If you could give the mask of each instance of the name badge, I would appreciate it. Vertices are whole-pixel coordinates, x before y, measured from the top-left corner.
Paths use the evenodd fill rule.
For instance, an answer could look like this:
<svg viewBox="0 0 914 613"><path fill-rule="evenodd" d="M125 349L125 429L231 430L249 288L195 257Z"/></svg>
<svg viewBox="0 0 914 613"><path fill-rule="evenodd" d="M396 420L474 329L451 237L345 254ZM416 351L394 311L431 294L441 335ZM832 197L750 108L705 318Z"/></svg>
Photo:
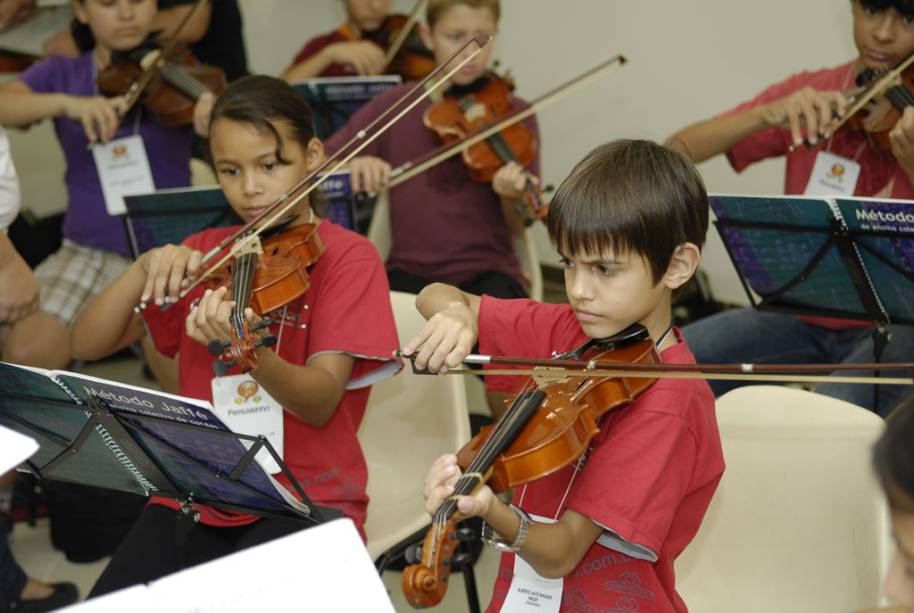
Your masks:
<svg viewBox="0 0 914 613"><path fill-rule="evenodd" d="M216 415L234 432L254 436L263 436L268 440L279 456L283 457L283 409L250 375L240 374L231 376L213 378L211 383L213 400ZM254 458L268 474L276 474L281 470L267 449L262 449ZM250 447L253 443L243 441L246 447Z"/></svg>
<svg viewBox="0 0 914 613"><path fill-rule="evenodd" d="M551 579L538 575L534 569L519 556L515 554L514 571L513 578L501 611L510 613L536 611L542 613L557 613L560 609L563 591L563 578ZM531 515L531 519L540 523L555 523L555 519Z"/></svg>
<svg viewBox="0 0 914 613"><path fill-rule="evenodd" d="M107 211L111 215L122 215L127 212L123 196L154 191L155 187L142 136L134 135L94 145L92 150L102 189Z"/></svg>
<svg viewBox="0 0 914 613"><path fill-rule="evenodd" d="M838 156L826 151L820 151L817 155L812 172L805 190L805 195L828 196L853 196L861 169L860 164L852 160Z"/></svg>

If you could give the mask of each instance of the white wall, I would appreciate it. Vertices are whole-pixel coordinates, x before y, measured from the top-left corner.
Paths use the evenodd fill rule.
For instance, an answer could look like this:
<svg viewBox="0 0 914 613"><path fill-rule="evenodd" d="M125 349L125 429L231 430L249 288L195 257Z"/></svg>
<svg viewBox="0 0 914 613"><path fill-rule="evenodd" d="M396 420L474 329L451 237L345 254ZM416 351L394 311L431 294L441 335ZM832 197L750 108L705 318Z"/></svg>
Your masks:
<svg viewBox="0 0 914 613"><path fill-rule="evenodd" d="M612 55L623 52L631 62L584 91L562 101L540 114L544 183L558 184L576 161L597 144L619 137L651 138L660 141L680 127L724 110L797 70L835 65L854 57L848 0L543 0L502 0L503 16L495 54L516 77L519 95L530 99ZM282 70L305 40L316 33L329 31L343 22L342 0L239 0L245 17L245 34L252 69L274 75ZM760 164L737 177L722 158L701 166L709 190L752 193L780 193L782 166L778 161ZM731 301L744 298L713 232L704 258L716 294ZM538 244L544 263L554 263L555 257L541 228ZM412 1L394 0L393 7L407 13ZM20 163L20 173L27 175L39 169ZM20 154L21 138L16 138L14 153Z"/></svg>

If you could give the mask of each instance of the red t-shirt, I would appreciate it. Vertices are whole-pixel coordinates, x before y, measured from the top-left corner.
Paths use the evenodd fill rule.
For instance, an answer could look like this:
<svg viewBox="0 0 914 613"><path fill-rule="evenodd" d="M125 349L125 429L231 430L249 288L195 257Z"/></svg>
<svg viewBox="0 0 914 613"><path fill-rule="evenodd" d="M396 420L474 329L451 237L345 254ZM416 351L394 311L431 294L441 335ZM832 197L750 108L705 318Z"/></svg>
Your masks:
<svg viewBox="0 0 914 613"><path fill-rule="evenodd" d="M398 343L386 277L376 249L361 236L324 219L316 230L327 249L309 270L311 286L305 294L285 309L270 313L277 322L270 330L279 340L279 356L292 363L306 365L311 358L321 353L345 353L356 358L347 390L329 421L322 428L309 425L288 411L284 412L284 461L306 493L315 503L339 509L355 521L361 532L367 509L367 467L356 434L364 413L371 385L379 377L397 372L391 356ZM184 323L187 315L204 290L200 287L169 310L145 309L144 316L148 329L159 351L168 356L179 356L180 394L212 402L211 382L213 358L206 347L187 336ZM221 511L205 505L196 505L204 524L222 526L239 525L253 522L257 517ZM216 228L193 235L183 243L205 253L236 228ZM152 498L153 502L178 508L170 499ZM274 476L285 487L290 485L284 474Z"/></svg>
<svg viewBox="0 0 914 613"><path fill-rule="evenodd" d="M659 379L628 406L605 415L582 468L575 476L572 466L515 489L514 503L534 515L557 519L566 508L586 516L606 529L571 574L564 578L561 611L688 611L675 589L674 561L694 537L725 469L711 390L704 380ZM575 348L588 340L568 305L543 304L528 300L499 300L486 296L482 301L479 317L479 340L481 353L543 357ZM498 612L511 585L514 554L504 554L488 611ZM679 343L661 352L663 363L694 363L694 359L678 330L674 330ZM488 388L500 391L515 391L523 379L519 377L492 377Z"/></svg>
<svg viewBox="0 0 914 613"><path fill-rule="evenodd" d="M308 41L301 50L295 57L292 65L296 65L306 60L331 44L339 42L350 42L352 39L345 34L342 27L330 33L315 37ZM353 76L357 74L356 70L352 65L334 63L327 66L318 76L323 77L330 77Z"/></svg>
<svg viewBox="0 0 914 613"><path fill-rule="evenodd" d="M914 186L889 149L877 150L867 144L865 135L858 130L840 129L830 140L813 148L799 147L790 153L792 138L788 129L770 128L749 136L732 147L726 155L735 171L739 172L754 162L768 158L786 156L786 165L784 193L790 195L804 193L818 153L825 150L849 159L856 159L862 169L853 195L862 197L875 196L914 200ZM793 75L786 80L771 86L753 99L742 104L723 115L734 115L776 100L805 87L823 91L843 91L854 85L855 76L852 62L837 67ZM869 327L869 323L852 320L818 317L799 317L805 321L833 329Z"/></svg>
<svg viewBox="0 0 914 613"><path fill-rule="evenodd" d="M525 284L513 248L511 234L501 208L500 199L488 182L473 181L459 154L393 188L390 193L390 212L392 235L392 246L387 262L388 269L398 269L425 279L459 285L486 272L499 271ZM395 167L417 159L442 144L437 135L423 124L423 113L432 104L427 98L359 154L380 157ZM345 126L325 142L325 149L332 155L359 131L384 112L415 84L408 83L382 93L357 111ZM539 142L538 127L534 116L524 121ZM539 175L539 154L527 169L533 174ZM512 105L517 109L527 108L527 102L512 96Z"/></svg>

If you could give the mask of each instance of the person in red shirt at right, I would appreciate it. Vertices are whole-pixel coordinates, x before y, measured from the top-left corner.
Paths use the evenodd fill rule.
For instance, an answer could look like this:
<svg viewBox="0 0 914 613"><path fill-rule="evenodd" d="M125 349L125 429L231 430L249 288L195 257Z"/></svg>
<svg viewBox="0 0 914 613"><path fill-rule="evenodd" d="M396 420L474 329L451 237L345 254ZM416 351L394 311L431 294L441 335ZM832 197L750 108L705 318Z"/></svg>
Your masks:
<svg viewBox="0 0 914 613"><path fill-rule="evenodd" d="M541 611L687 611L675 588L674 561L696 534L725 468L711 390L702 379L658 379L626 406L605 414L585 456L580 461L515 489L512 506L501 502L485 484L472 496L459 496L456 503L462 515L482 517L489 526L489 543L504 551L488 611L517 611L531 604ZM458 366L478 339L481 353L546 358L617 334L637 324L647 330L662 363L695 363L692 354L671 320L673 292L687 282L697 268L708 225L707 195L698 172L684 156L648 141L616 141L597 148L576 166L554 195L547 218L548 234L564 260L568 304L545 304L526 299L505 300L469 294L441 282L424 288L416 305L429 322L403 351L415 357L415 366L439 373ZM425 480L426 510L432 514L451 496L460 473L454 455L444 455L433 464ZM522 377L490 377L489 388L516 392ZM532 591L540 600L527 602Z"/></svg>
<svg viewBox="0 0 914 613"><path fill-rule="evenodd" d="M860 169L856 184L849 182L844 192L829 191L830 195L841 195L914 200L914 107L907 107L890 133L891 150L880 150L868 145L865 133L844 127L827 139L821 137L834 116L843 116L849 104L844 92L871 77L877 70L894 68L914 52L914 3L910 0L852 0L853 36L859 57L836 67L795 74L783 82L771 86L756 97L719 116L686 127L669 138L666 144L689 155L696 163L724 153L737 173L758 160L784 156L786 160L784 194L824 194L815 165L840 163L850 178L852 169ZM686 326L683 331L699 363L766 363L789 362L828 363L873 363L874 353L872 326L864 322L817 317L802 317L743 308L726 311ZM904 396L914 393L914 386L879 386L877 407L873 386L852 384L822 384L815 391L887 415ZM891 325L891 339L880 358L884 362L914 362L914 326ZM711 386L717 396L746 382L716 381ZM873 376L872 372L860 370L853 374Z"/></svg>
<svg viewBox="0 0 914 613"><path fill-rule="evenodd" d="M380 27L389 13L390 0L345 0L347 20L338 30L310 39L281 76L288 82L296 82L315 77L332 77L382 74L386 66L384 50L372 41L362 38L364 33L373 32Z"/></svg>

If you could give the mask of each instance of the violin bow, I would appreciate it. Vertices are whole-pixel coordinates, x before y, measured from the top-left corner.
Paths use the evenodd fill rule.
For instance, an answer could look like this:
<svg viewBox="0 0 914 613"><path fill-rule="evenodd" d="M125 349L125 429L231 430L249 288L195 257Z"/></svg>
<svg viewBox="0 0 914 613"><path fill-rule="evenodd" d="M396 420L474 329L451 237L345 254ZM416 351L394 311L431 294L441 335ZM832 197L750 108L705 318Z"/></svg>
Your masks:
<svg viewBox="0 0 914 613"><path fill-rule="evenodd" d="M411 31L418 21L420 13L428 0L417 0L408 16L404 25L398 33L394 40L389 46L385 56L385 61L384 68L389 67L394 58L402 46L406 41Z"/></svg>
<svg viewBox="0 0 914 613"><path fill-rule="evenodd" d="M143 92L156 75L158 70L165 65L167 59L179 46L179 35L197 15L208 0L196 0L192 8L183 18L167 42L159 52L154 62L145 68L143 73L131 87L125 95L126 108L124 114L136 104Z"/></svg>
<svg viewBox="0 0 914 613"><path fill-rule="evenodd" d="M587 377L596 376L639 378L699 379L714 380L744 380L774 382L883 384L890 385L914 385L914 363L808 364L697 364L631 363L601 360L540 359L519 357L470 354L463 359L464 364L485 365L526 366L534 368L522 369L507 368L476 370L467 368L448 370L445 374L488 376L530 376L541 378ZM783 373L828 373L843 371L908 371L909 377L892 377L792 374ZM415 369L415 355L407 356L397 349L393 355L410 361L416 374L431 374L427 371Z"/></svg>
<svg viewBox="0 0 914 613"><path fill-rule="evenodd" d="M901 74L914 62L914 53L913 53L897 66L889 71L858 97L855 98L854 102L847 110L841 118L828 128L823 136L824 139L828 139L850 119L854 115L861 110L874 98L883 93L890 87L896 84L900 78Z"/></svg>
<svg viewBox="0 0 914 613"><path fill-rule="evenodd" d="M282 220L286 213L318 187L331 175L339 170L435 90L440 87L476 56L490 40L490 36L478 35L460 47L453 55L391 106L382 116L363 129L337 152L260 214L223 241L204 256L202 263L206 264L231 244L231 249L211 265L181 291L175 301L182 299L213 272L229 260L237 251L258 238L261 233ZM474 42L478 47L436 82L425 88L425 83L439 73ZM374 133L368 136L368 132L409 97L421 89L420 95ZM347 148L361 140L348 154L341 155ZM147 303L142 303L134 309L138 312L146 308Z"/></svg>
<svg viewBox="0 0 914 613"><path fill-rule="evenodd" d="M549 91L530 102L528 107L511 114L484 130L459 141L441 146L416 160L408 162L392 170L387 188L392 188L404 182L503 130L550 106L559 100L575 92L596 80L606 70L617 63L621 66L627 63L626 57L620 54L612 57Z"/></svg>

